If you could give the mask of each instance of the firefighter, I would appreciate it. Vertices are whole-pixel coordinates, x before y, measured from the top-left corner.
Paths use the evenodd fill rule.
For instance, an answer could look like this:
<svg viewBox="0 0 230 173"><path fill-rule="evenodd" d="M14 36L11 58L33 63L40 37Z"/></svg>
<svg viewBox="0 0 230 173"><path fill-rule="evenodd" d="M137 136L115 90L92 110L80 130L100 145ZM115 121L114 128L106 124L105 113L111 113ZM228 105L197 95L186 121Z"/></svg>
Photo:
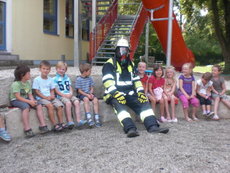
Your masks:
<svg viewBox="0 0 230 173"><path fill-rule="evenodd" d="M131 117L129 112L127 110L127 106L131 108L140 118L144 125L147 131L151 133L166 133L170 130L167 128L160 128L153 111L145 94L144 95L144 90L139 77L135 72L134 63L130 60L129 53L129 44L127 40L123 38L118 40L115 50L115 56L107 61L104 65L102 71L103 76L102 80L105 88L104 100L113 107L118 119L123 127L124 131L127 135L127 137L134 137L139 136L137 129Z"/></svg>

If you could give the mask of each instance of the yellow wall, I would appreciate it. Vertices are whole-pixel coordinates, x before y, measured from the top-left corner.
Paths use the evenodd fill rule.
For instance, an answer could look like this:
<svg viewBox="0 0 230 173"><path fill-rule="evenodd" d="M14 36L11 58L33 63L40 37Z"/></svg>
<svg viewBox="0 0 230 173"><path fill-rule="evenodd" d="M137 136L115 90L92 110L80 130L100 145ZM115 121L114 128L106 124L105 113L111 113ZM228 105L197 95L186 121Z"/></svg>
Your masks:
<svg viewBox="0 0 230 173"><path fill-rule="evenodd" d="M58 16L58 26L59 30L58 35L52 35L43 33L43 0L14 0L13 3L13 50L12 54L18 54L22 60L60 60L61 55L65 55L67 60L73 60L73 52L74 40L71 38L65 38L65 0L59 0L58 9L59 9ZM82 43L82 48L83 52L87 50L88 52L88 42L83 44ZM82 53L81 59L86 59L86 53Z"/></svg>

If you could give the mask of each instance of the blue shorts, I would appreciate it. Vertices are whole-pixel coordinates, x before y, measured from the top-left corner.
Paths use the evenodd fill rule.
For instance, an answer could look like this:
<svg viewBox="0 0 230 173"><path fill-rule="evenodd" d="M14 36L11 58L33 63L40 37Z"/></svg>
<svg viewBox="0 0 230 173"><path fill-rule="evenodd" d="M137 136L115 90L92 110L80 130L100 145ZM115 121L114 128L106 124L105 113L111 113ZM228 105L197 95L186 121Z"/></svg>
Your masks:
<svg viewBox="0 0 230 173"><path fill-rule="evenodd" d="M87 98L87 96L79 94L79 96L78 96L80 100L83 100L86 96ZM91 101L92 101L92 99L88 99Z"/></svg>
<svg viewBox="0 0 230 173"><path fill-rule="evenodd" d="M18 100L14 100L10 102L13 107L17 107L21 109L22 110L24 110L28 108L33 108L35 107L31 107L31 105L25 102L23 102ZM39 104L41 103L36 103Z"/></svg>

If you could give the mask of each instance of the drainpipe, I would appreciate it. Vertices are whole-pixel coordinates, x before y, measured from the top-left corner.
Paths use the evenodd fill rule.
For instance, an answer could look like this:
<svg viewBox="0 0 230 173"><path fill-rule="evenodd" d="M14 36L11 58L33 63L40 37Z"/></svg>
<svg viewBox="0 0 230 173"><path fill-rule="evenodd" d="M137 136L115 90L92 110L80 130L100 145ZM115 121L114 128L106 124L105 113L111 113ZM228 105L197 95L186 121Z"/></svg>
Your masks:
<svg viewBox="0 0 230 173"><path fill-rule="evenodd" d="M79 28L80 24L79 19L80 9L79 5L80 6L79 2L81 1L78 0L74 0L74 10L75 8L74 13L74 67L78 67L79 65L80 54L79 49L80 39L79 30L80 32Z"/></svg>

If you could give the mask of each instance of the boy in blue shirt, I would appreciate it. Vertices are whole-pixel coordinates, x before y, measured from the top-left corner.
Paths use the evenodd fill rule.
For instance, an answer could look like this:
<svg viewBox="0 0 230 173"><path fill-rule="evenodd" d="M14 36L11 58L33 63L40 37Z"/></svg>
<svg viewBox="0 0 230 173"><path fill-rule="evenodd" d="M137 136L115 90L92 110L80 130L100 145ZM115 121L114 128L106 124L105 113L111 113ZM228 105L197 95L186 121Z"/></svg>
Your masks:
<svg viewBox="0 0 230 173"><path fill-rule="evenodd" d="M63 105L61 101L56 98L54 93L55 85L53 79L47 75L50 73L51 67L50 63L47 61L43 60L40 64L40 69L41 75L37 77L34 79L32 88L35 90L36 98L40 104L45 105L48 111L48 114L52 124L53 124L54 127L53 128L54 131L60 131L67 127L66 126L63 122ZM56 123L56 121L54 117L54 107L56 108L57 112L58 122L60 123Z"/></svg>
<svg viewBox="0 0 230 173"><path fill-rule="evenodd" d="M81 64L79 68L80 70L81 75L76 78L75 88L76 88L80 100L83 100L86 114L87 121L89 126L92 127L95 125L97 126L95 127L99 127L101 126L100 117L98 113L99 111L99 105L97 97L95 97L93 93L94 91L94 83L92 77L90 76L91 72L91 65L87 63L83 64ZM94 119L92 116L90 112L90 101L94 102L93 103L94 115ZM94 121L95 119L95 123Z"/></svg>
<svg viewBox="0 0 230 173"><path fill-rule="evenodd" d="M59 61L56 66L56 72L57 70L56 76L52 79L54 79L55 87L56 97L61 100L61 101L65 106L65 108L67 123L68 128L71 129L74 127L74 123L72 119L72 114L71 109L73 104L75 108L76 124L76 128L80 128L82 126L86 123L84 120L81 120L80 111L80 103L79 99L74 96L73 95L73 90L71 85L71 81L69 77L65 74L67 70L68 67L67 64L61 61Z"/></svg>

